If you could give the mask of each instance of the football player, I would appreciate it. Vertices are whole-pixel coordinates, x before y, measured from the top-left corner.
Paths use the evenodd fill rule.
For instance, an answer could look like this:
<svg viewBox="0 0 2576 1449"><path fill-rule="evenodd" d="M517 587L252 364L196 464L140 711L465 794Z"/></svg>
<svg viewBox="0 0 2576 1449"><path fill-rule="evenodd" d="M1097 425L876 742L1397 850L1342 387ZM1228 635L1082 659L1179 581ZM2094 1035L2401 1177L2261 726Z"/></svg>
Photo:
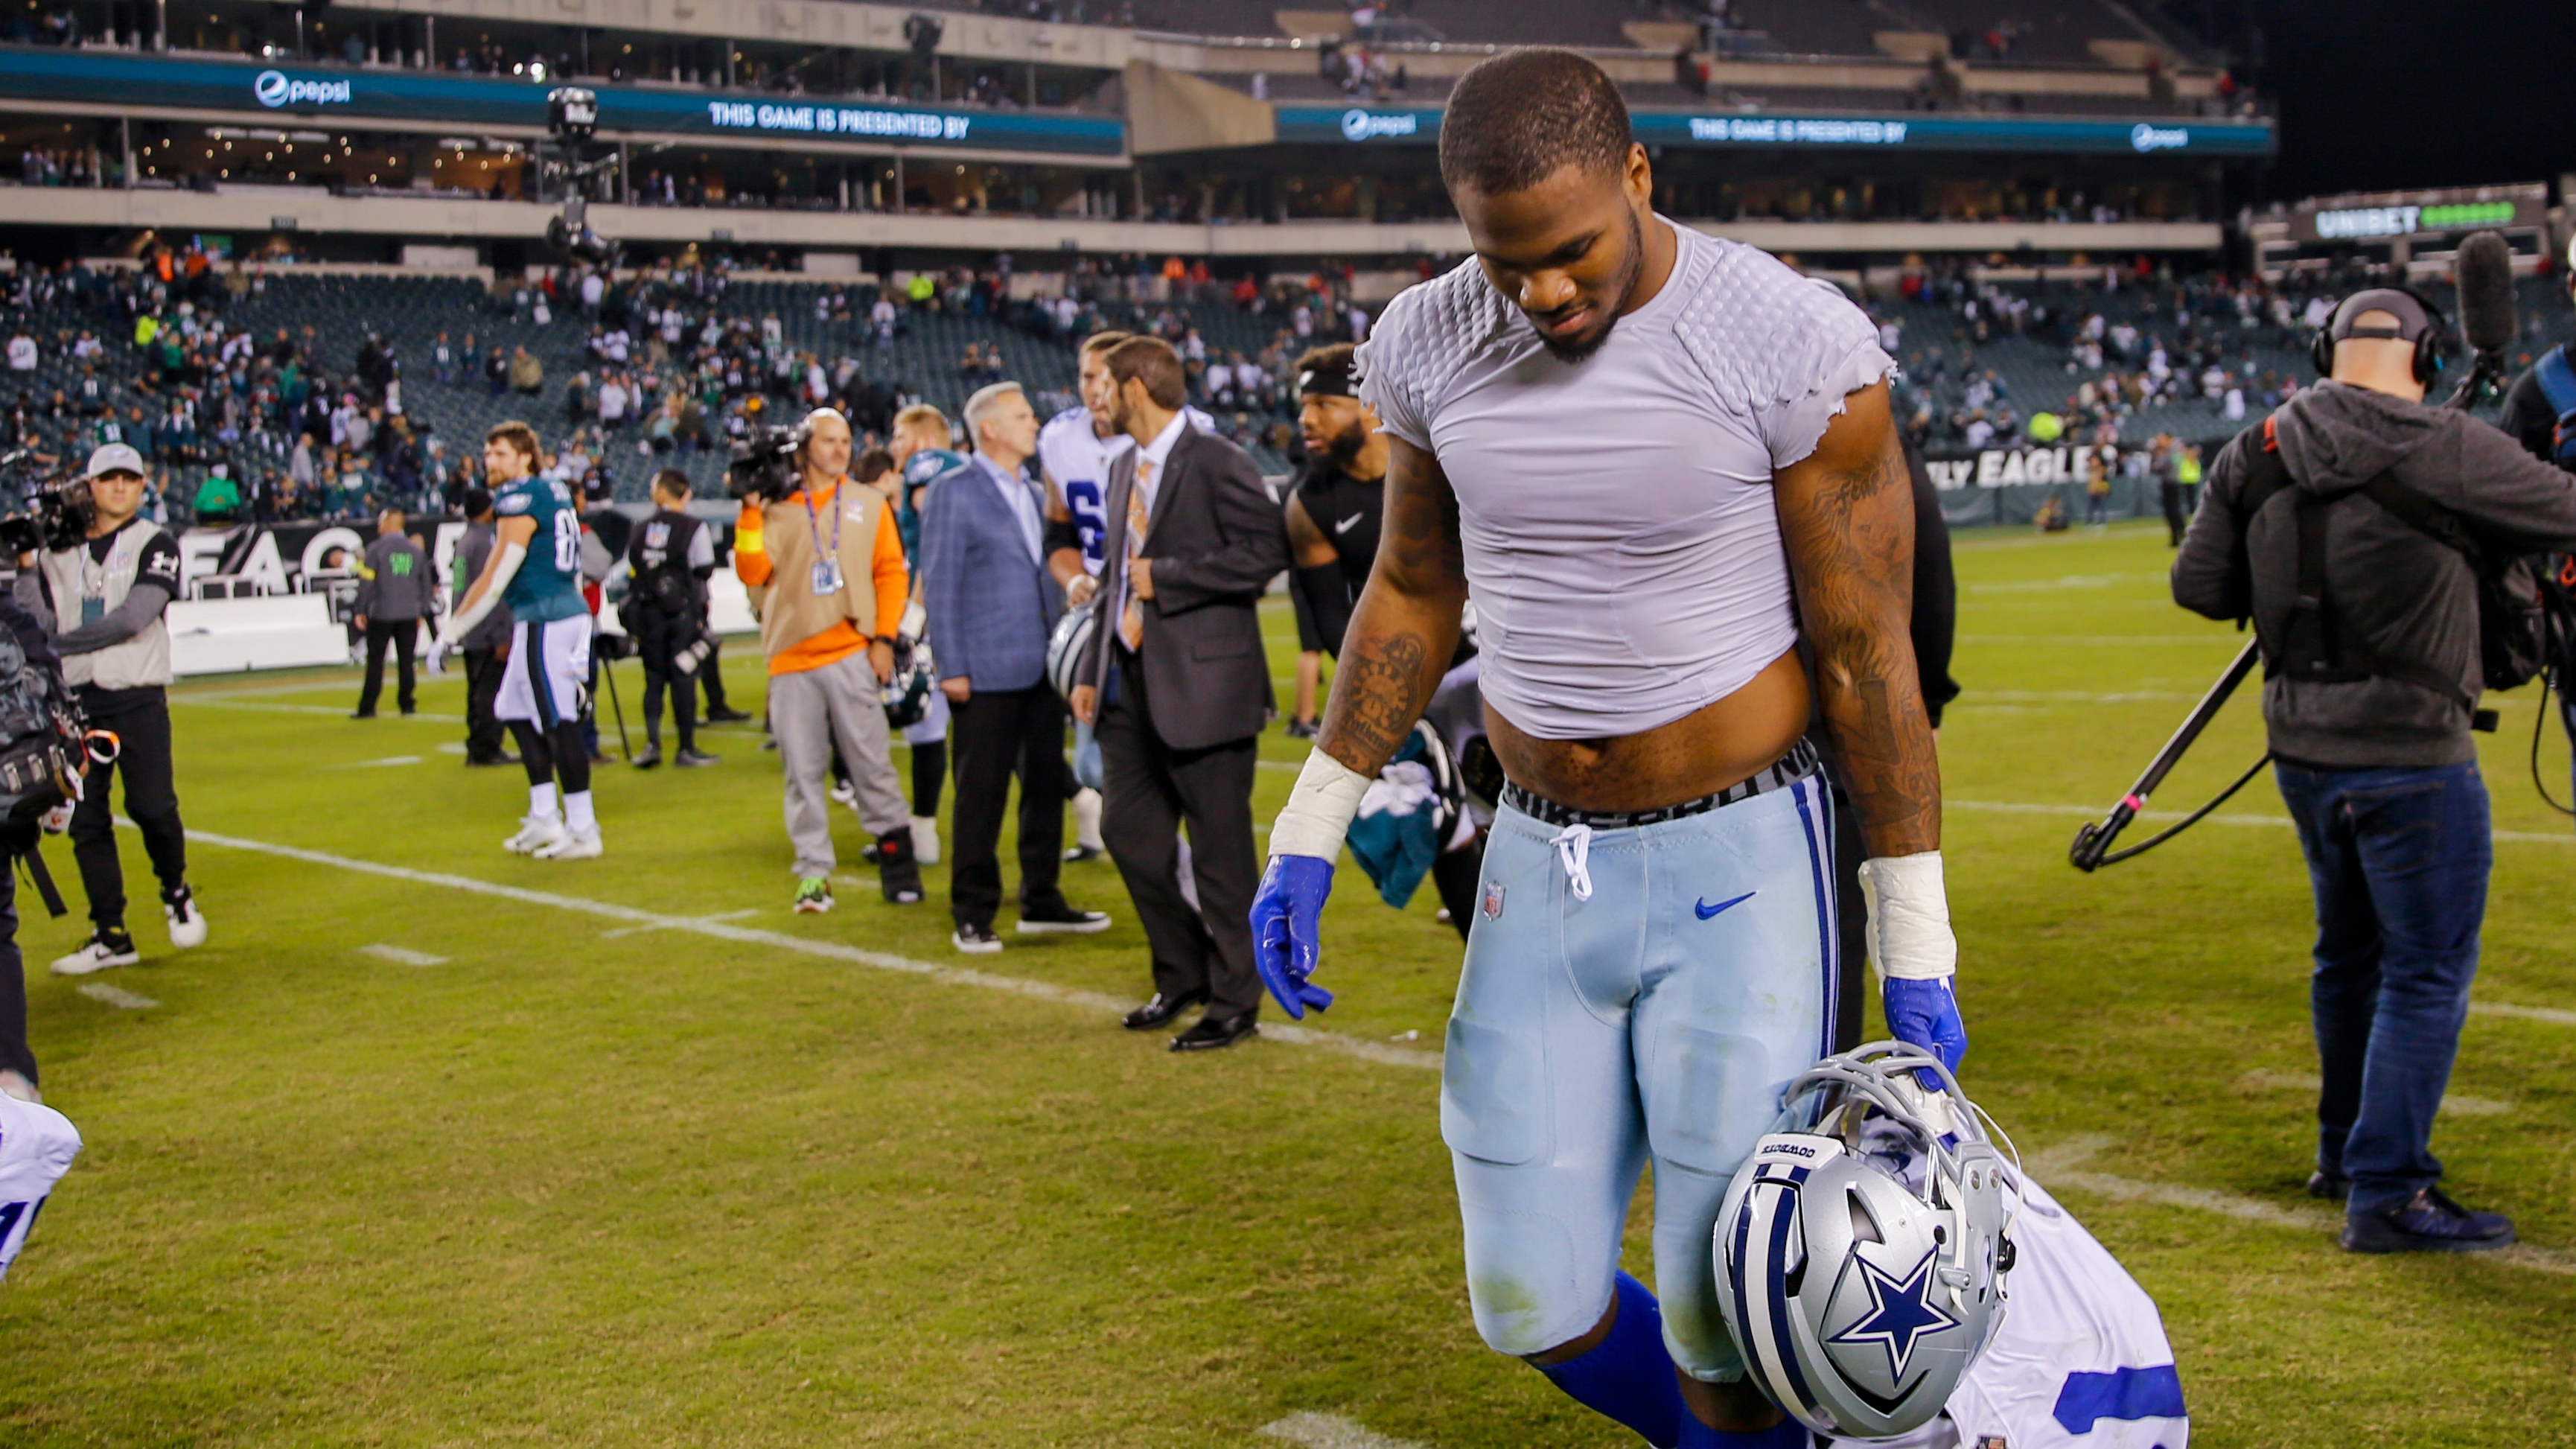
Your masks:
<svg viewBox="0 0 2576 1449"><path fill-rule="evenodd" d="M1913 504L1874 326L1839 293L1747 245L1710 238L1655 214L1652 171L1616 85L1588 58L1532 48L1485 60L1456 83L1439 139L1443 177L1476 250L1472 261L1396 297L1358 357L1362 398L1378 415L1390 449L1383 540L1345 641L1321 736L1270 837L1271 862L1252 912L1257 967L1292 1017L1331 1001L1311 978L1333 866L1363 795L1434 696L1475 595L1487 735L1509 779L1493 826L1445 1053L1441 1119L1459 1191L1470 1298L1478 1333L1596 1411L1681 1446L1805 1446L1807 1434L1749 1383L1716 1301L1711 1232L1731 1175L1774 1116L1787 1081L1832 1047L1836 972L1829 801L1807 725L1818 718L1849 781L1870 857L1861 870L1891 1031L1954 1062L1965 1052L1939 848L1940 782L1907 629ZM1653 1162L1657 1295L1619 1271L1622 1222L1642 1165Z"/></svg>
<svg viewBox="0 0 2576 1449"><path fill-rule="evenodd" d="M570 485L536 475L540 446L533 429L523 422L506 421L489 430L483 449L497 523L494 555L440 635L439 654L450 651L496 604L507 602L514 621L510 653L495 712L515 736L530 783L528 813L503 846L513 852L553 860L596 858L604 852L590 785L591 759L581 728L592 642L592 619L581 593L581 521Z"/></svg>

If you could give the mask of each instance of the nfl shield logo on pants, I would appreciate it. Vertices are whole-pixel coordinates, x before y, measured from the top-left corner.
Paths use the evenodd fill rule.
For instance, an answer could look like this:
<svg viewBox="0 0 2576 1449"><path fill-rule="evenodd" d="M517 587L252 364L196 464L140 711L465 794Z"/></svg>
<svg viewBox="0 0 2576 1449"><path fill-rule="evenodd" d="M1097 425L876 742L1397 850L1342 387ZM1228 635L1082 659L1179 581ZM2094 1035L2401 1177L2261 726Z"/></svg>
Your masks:
<svg viewBox="0 0 2576 1449"><path fill-rule="evenodd" d="M1481 909L1484 917L1490 920L1499 918L1504 908L1505 894L1504 886L1498 881L1487 881L1484 888Z"/></svg>

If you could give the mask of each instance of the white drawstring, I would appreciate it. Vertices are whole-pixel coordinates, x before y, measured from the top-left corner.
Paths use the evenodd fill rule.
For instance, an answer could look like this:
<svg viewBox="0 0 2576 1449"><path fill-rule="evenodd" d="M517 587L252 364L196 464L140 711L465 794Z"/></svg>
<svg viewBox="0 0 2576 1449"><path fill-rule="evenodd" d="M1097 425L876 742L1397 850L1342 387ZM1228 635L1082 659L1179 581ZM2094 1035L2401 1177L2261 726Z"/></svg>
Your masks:
<svg viewBox="0 0 2576 1449"><path fill-rule="evenodd" d="M1594 893L1588 867L1588 852L1595 831L1589 825L1577 823L1566 827L1549 842L1556 849L1577 900L1588 901Z"/></svg>

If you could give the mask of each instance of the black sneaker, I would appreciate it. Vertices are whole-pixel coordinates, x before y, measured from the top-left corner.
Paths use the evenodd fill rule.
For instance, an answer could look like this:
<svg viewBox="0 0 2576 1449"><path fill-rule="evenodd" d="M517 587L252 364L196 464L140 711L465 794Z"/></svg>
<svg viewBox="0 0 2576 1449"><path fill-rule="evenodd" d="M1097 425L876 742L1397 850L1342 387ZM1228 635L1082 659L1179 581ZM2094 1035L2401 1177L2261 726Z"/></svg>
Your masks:
<svg viewBox="0 0 2576 1449"><path fill-rule="evenodd" d="M702 767L715 765L721 762L720 757L698 750L693 747L687 747L680 750L674 758L674 764L679 767Z"/></svg>
<svg viewBox="0 0 2576 1449"><path fill-rule="evenodd" d="M1067 849L1064 853L1063 860L1068 863L1082 863L1099 858L1106 852L1100 847L1077 845Z"/></svg>
<svg viewBox="0 0 2576 1449"><path fill-rule="evenodd" d="M708 710L704 717L706 722L717 724L748 722L753 716L745 712L726 707L716 707Z"/></svg>
<svg viewBox="0 0 2576 1449"><path fill-rule="evenodd" d="M1284 731L1288 738L1303 740L1313 739L1318 734L1319 726L1317 722L1292 719L1285 724Z"/></svg>
<svg viewBox="0 0 2576 1449"><path fill-rule="evenodd" d="M1004 944L988 925L965 923L956 926L952 938L952 945L960 952L970 954L991 954L1001 952Z"/></svg>
<svg viewBox="0 0 2576 1449"><path fill-rule="evenodd" d="M662 764L662 756L658 745L648 745L646 750L633 757L630 763L635 769L652 769Z"/></svg>
<svg viewBox="0 0 2576 1449"><path fill-rule="evenodd" d="M1017 934L1025 935L1058 934L1090 934L1107 930L1112 924L1111 917L1105 912L1082 910L1060 905L1051 909L1022 911L1016 927Z"/></svg>
<svg viewBox="0 0 2576 1449"><path fill-rule="evenodd" d="M2434 1187L2427 1187L2393 1210L2348 1213L2340 1242L2347 1251L2378 1254L2402 1252L2478 1252L2505 1247L2517 1241L2511 1220L2502 1214L2471 1212Z"/></svg>
<svg viewBox="0 0 2576 1449"><path fill-rule="evenodd" d="M2343 1174L2320 1169L2312 1174L2306 1185L2308 1195L2315 1198L2339 1202L2348 1200L2351 1189L2351 1179Z"/></svg>

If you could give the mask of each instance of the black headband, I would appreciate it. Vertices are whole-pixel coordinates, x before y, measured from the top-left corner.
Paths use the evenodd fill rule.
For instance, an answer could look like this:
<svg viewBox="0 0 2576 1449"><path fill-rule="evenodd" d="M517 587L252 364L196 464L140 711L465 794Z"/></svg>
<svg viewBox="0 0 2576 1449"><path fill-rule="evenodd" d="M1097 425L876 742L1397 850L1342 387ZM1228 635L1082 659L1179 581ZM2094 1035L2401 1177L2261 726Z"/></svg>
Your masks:
<svg viewBox="0 0 2576 1449"><path fill-rule="evenodd" d="M1298 389L1301 397L1323 396L1356 397L1356 379L1353 368L1347 364L1336 365L1327 363L1301 370L1298 377Z"/></svg>

